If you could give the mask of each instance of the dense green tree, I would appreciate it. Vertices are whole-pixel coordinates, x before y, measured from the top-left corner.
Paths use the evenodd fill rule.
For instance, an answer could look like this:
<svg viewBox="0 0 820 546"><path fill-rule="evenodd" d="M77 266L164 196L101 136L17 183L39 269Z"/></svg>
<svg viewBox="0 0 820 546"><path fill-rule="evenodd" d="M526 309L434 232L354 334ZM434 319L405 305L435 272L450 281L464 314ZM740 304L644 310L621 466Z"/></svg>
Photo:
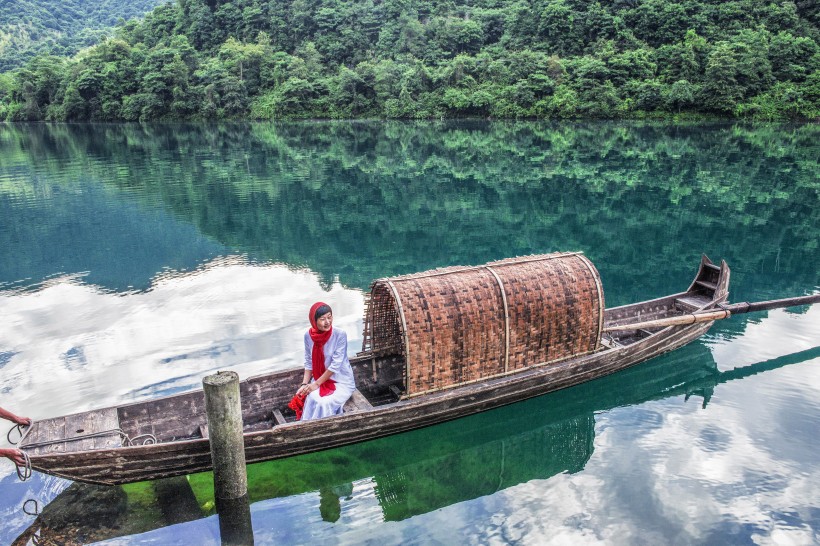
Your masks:
<svg viewBox="0 0 820 546"><path fill-rule="evenodd" d="M626 23L633 27L637 35L642 37L649 45L656 47L666 44L682 42L687 29L698 28L698 24L702 19L696 3L688 3L664 0L647 0L642 2L634 9L626 12Z"/></svg>
<svg viewBox="0 0 820 546"><path fill-rule="evenodd" d="M772 37L769 47L769 60L773 70L773 77L780 81L803 81L810 72L817 68L816 64L820 61L818 57L818 44L808 37L795 36L788 31L782 31Z"/></svg>
<svg viewBox="0 0 820 546"><path fill-rule="evenodd" d="M131 0L127 2L111 0L8 0L0 3L0 71L12 69L21 66L37 55L68 56L99 42L112 34L119 21L142 16L166 0Z"/></svg>
<svg viewBox="0 0 820 546"><path fill-rule="evenodd" d="M669 108L673 109L678 112L683 108L687 108L693 105L696 97L699 91L696 86L686 80L680 80L663 89L662 95Z"/></svg>
<svg viewBox="0 0 820 546"><path fill-rule="evenodd" d="M734 106L743 98L744 90L739 79L740 68L738 55L733 45L727 42L719 42L710 54L707 64L703 92L703 101L706 106L718 112L731 112Z"/></svg>
<svg viewBox="0 0 820 546"><path fill-rule="evenodd" d="M537 37L545 45L548 50L562 55L577 54L581 50L580 46L583 42L583 14L575 12L566 0L548 0L541 10L538 18Z"/></svg>
<svg viewBox="0 0 820 546"><path fill-rule="evenodd" d="M769 119L814 119L820 109L814 75L820 68L820 35L816 9L804 2L765 4L751 0L602 1L558 0L381 0L183 0L158 6L142 20L123 21L113 37L68 58L40 55L4 77L0 97L0 117L10 120L118 120L333 117L436 118L457 117L546 118L658 116L736 116Z"/></svg>

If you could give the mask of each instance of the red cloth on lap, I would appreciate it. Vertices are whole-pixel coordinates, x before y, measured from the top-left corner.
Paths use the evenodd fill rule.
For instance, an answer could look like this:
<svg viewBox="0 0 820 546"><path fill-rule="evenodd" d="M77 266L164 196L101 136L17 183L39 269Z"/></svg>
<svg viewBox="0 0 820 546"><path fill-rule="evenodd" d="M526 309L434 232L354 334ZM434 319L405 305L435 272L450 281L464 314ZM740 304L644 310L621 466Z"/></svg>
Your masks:
<svg viewBox="0 0 820 546"><path fill-rule="evenodd" d="M297 394L291 400L288 405L289 408L295 411L297 420L300 420L303 412L304 404L304 398Z"/></svg>

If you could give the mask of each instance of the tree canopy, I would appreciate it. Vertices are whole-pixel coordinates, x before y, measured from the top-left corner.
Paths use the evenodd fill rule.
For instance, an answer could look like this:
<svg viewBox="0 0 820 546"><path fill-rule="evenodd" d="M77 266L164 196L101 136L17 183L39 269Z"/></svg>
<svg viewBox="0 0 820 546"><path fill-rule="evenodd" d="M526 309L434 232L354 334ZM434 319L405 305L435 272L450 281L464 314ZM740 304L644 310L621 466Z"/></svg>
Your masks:
<svg viewBox="0 0 820 546"><path fill-rule="evenodd" d="M143 19L124 22L112 37L72 57L39 55L20 69L0 75L0 117L10 120L162 120L344 118L444 118L467 117L560 119L569 118L635 118L681 116L735 117L761 119L820 119L820 6L808 1L762 3L755 0L603 0L585 3L578 0L382 0L180 0L157 7Z"/></svg>
<svg viewBox="0 0 820 546"><path fill-rule="evenodd" d="M0 4L0 71L17 68L38 54L48 54L69 56L84 48L94 45L113 33L113 28L121 21L142 16L165 0L132 0L127 2L120 0L6 0Z"/></svg>

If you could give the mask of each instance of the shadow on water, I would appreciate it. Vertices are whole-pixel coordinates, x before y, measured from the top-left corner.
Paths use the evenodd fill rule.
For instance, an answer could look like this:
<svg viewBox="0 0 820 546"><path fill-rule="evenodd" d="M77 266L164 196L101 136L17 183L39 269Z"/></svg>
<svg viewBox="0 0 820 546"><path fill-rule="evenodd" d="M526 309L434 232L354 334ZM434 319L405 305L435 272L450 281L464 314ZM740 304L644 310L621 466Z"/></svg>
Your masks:
<svg viewBox="0 0 820 546"><path fill-rule="evenodd" d="M250 503L318 491L320 500L318 508L324 521L337 521L341 510L339 498L350 498L353 482L371 478L384 521L398 521L533 480L582 471L594 452L596 414L620 407L681 396L701 398L704 409L718 385L820 357L820 347L723 372L719 371L706 345L694 344L670 354L607 377L547 395L441 425L319 453L248 466ZM78 544L150 531L162 527L199 519L216 513L210 473L111 487L74 483L47 505L30 527L13 544L21 546L36 534L39 544Z"/></svg>

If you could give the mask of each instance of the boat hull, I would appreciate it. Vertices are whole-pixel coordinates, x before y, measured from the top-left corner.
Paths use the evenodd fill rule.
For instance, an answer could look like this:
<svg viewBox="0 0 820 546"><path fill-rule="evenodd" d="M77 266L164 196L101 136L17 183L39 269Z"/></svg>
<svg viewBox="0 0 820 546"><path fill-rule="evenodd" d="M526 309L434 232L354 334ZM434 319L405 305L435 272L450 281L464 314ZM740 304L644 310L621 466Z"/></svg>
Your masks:
<svg viewBox="0 0 820 546"><path fill-rule="evenodd" d="M310 421L284 422L281 413L275 427L262 416L267 413L277 414L277 406L286 403L302 372L298 368L245 380L243 395L245 461L252 463L294 456L348 445L457 419L604 377L683 346L704 335L713 322L698 322L648 330L628 326L644 321L712 309L728 298L729 268L723 261L719 267L703 256L696 278L686 292L604 311L604 324L624 332L603 340L596 351L486 379L380 405L356 404L342 415ZM19 446L29 454L32 469L78 481L114 485L176 476L212 470L209 441L202 431L190 437L191 427L205 427L202 390L157 400L78 414L43 422L29 440L24 437ZM351 359L360 389L394 388L396 366L381 368L372 354ZM122 446L119 436L109 434L121 426L137 436L155 431L156 419L161 419L165 435L158 444ZM109 435L104 437L69 438L68 434L96 428ZM376 369L388 379L379 385Z"/></svg>
<svg viewBox="0 0 820 546"><path fill-rule="evenodd" d="M683 346L703 335L712 323L702 323L689 326L668 328L630 346L605 351L530 370L513 375L400 402L371 410L351 413L327 419L276 426L268 430L244 433L246 461L250 463L283 458L347 445L428 426L485 411L603 377ZM210 446L207 438L183 441L30 457L33 469L77 481L110 485L157 479L211 470Z"/></svg>

